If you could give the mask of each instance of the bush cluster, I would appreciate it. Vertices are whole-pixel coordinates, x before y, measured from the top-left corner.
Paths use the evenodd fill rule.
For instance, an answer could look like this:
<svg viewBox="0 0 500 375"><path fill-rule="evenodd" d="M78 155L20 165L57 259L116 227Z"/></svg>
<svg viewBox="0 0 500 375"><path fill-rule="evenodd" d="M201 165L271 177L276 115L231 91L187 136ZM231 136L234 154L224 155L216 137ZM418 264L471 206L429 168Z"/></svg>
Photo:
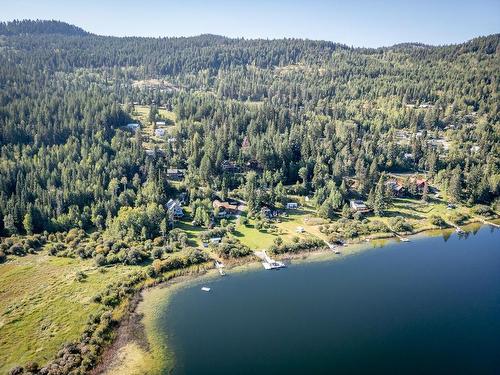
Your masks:
<svg viewBox="0 0 500 375"><path fill-rule="evenodd" d="M293 242L288 244L283 244L279 245L273 244L268 250L273 254L297 253L304 251L309 251L317 249L326 245L323 240L316 238L312 238L310 239L302 239L297 242Z"/></svg>
<svg viewBox="0 0 500 375"><path fill-rule="evenodd" d="M7 260L7 256L11 255L14 256L24 256L28 254L33 254L41 250L41 249L45 244L47 240L46 236L39 234L34 235L25 237L17 237L15 236L3 239L0 245L0 263L1 263Z"/></svg>

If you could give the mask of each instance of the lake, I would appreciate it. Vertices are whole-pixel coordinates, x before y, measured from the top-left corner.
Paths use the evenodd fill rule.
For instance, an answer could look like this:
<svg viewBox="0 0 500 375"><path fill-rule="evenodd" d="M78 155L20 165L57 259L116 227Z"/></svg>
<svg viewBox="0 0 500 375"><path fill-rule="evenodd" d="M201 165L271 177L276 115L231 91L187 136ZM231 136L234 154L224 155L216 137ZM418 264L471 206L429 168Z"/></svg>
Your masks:
<svg viewBox="0 0 500 375"><path fill-rule="evenodd" d="M460 374L500 374L500 231L484 226L462 238L454 233L450 236L427 237L407 243L393 243L381 248L331 261L299 263L278 271L261 270L228 274L225 278L206 279L201 283L192 283L172 295L159 317L159 330L169 336L167 344L175 359L174 374ZM210 286L211 292L201 292L201 286Z"/></svg>

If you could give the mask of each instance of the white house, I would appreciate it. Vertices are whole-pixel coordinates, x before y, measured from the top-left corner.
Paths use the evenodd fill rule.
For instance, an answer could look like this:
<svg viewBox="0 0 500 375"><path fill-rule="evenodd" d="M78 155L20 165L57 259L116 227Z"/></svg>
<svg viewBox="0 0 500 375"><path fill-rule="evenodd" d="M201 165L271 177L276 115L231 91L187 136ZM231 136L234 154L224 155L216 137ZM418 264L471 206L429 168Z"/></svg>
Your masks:
<svg viewBox="0 0 500 375"><path fill-rule="evenodd" d="M126 128L135 132L136 131L140 128L140 125L137 123L130 123L126 125Z"/></svg>
<svg viewBox="0 0 500 375"><path fill-rule="evenodd" d="M176 198L176 200L170 199L167 203L167 210L170 215L174 218L182 218L184 215L184 213L180 203Z"/></svg>
<svg viewBox="0 0 500 375"><path fill-rule="evenodd" d="M366 212L370 210L362 200L350 200L350 208L355 211L358 212Z"/></svg>
<svg viewBox="0 0 500 375"><path fill-rule="evenodd" d="M166 122L164 121L157 121L156 124L156 126L165 126L166 124Z"/></svg>
<svg viewBox="0 0 500 375"><path fill-rule="evenodd" d="M163 137L165 134L165 129L159 128L157 129L155 129L155 136L159 137Z"/></svg>
<svg viewBox="0 0 500 375"><path fill-rule="evenodd" d="M298 208L298 204L294 202L289 202L286 204L286 208L289 209L296 209Z"/></svg>

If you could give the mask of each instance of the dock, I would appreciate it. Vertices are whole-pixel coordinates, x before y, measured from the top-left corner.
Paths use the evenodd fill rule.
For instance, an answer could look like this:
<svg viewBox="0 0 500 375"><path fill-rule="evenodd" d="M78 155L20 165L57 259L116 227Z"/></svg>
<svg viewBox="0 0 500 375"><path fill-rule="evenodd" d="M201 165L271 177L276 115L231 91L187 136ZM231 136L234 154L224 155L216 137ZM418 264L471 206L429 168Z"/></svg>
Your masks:
<svg viewBox="0 0 500 375"><path fill-rule="evenodd" d="M216 260L215 261L215 266L218 270L221 276L225 276L226 274L223 269L224 268L224 264L223 263Z"/></svg>
<svg viewBox="0 0 500 375"><path fill-rule="evenodd" d="M338 246L335 246L335 245L328 242L326 242L326 243L330 250L331 250L336 254L340 254L340 251L338 250Z"/></svg>
<svg viewBox="0 0 500 375"><path fill-rule="evenodd" d="M270 270L284 268L287 266L282 262L274 260L268 256L265 250L262 251L258 252L256 250L255 255L258 257L263 261L262 264L265 270Z"/></svg>
<svg viewBox="0 0 500 375"><path fill-rule="evenodd" d="M401 235L394 231L391 232L402 242L410 242L410 239L406 237L401 236Z"/></svg>

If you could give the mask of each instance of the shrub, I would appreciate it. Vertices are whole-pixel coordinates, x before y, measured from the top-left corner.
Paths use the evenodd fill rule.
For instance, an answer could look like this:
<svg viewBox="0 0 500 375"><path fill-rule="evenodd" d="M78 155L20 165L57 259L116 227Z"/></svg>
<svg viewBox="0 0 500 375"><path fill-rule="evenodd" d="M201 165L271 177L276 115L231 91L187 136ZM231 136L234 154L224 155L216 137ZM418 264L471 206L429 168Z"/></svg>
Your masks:
<svg viewBox="0 0 500 375"><path fill-rule="evenodd" d="M389 224L392 230L396 232L411 232L413 229L412 225L406 221L403 217L399 216L390 219Z"/></svg>
<svg viewBox="0 0 500 375"><path fill-rule="evenodd" d="M443 218L437 215L432 215L429 220L432 225L442 228L446 227L447 225Z"/></svg>
<svg viewBox="0 0 500 375"><path fill-rule="evenodd" d="M457 224L463 224L468 218L468 216L459 212L455 212L449 215L449 219L452 223Z"/></svg>
<svg viewBox="0 0 500 375"><path fill-rule="evenodd" d="M478 215L487 217L492 215L493 213L492 209L489 207L485 205L478 205L478 206L474 208L474 213Z"/></svg>

